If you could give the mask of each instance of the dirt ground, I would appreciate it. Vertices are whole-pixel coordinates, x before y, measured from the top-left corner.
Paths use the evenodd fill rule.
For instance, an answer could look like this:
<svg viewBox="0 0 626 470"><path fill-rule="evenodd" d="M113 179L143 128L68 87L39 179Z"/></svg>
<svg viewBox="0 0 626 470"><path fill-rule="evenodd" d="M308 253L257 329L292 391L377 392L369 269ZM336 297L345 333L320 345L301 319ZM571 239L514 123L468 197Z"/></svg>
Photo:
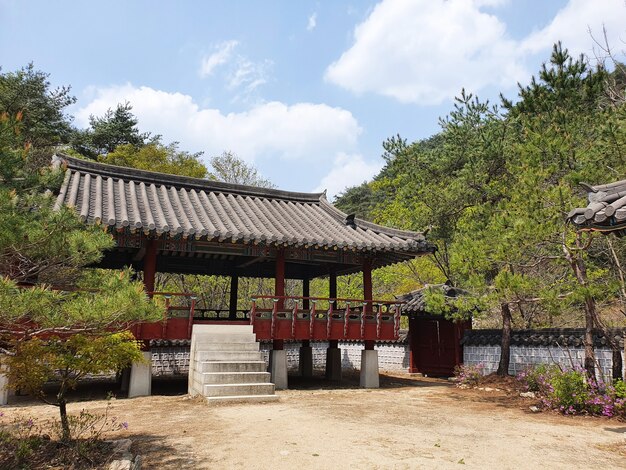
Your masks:
<svg viewBox="0 0 626 470"><path fill-rule="evenodd" d="M531 413L532 400L507 395L504 390L460 390L444 380L414 378L407 375L382 376L381 389L371 390L358 389L358 377L347 377L339 388L321 379L305 381L290 377L290 383L295 389L278 392L281 400L273 403L208 405L199 399L189 399L184 394L186 382L155 385L154 392L169 395L113 400L113 415L129 423L129 429L116 435L133 439L133 450L144 457L144 469L309 469L355 468L360 469L428 469L467 468L510 469L593 469L626 468L626 423L602 418L566 417L551 413ZM35 403L17 396L12 406L2 408L5 416L14 415L43 418L55 415L56 408ZM106 401L100 399L71 404L70 411L105 409Z"/></svg>

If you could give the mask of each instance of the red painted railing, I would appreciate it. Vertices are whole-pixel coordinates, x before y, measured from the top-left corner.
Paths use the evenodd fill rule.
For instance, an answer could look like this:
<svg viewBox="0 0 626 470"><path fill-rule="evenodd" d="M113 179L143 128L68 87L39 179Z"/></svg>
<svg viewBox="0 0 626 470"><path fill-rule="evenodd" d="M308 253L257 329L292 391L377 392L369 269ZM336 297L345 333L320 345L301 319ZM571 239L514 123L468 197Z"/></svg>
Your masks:
<svg viewBox="0 0 626 470"><path fill-rule="evenodd" d="M258 340L294 340L298 341L355 340L360 341L393 340L398 339L400 324L400 306L402 302L392 301L332 298L283 296L270 296L265 295L252 298L252 305L247 317L239 321L252 323L254 332ZM147 295L164 298L165 307L162 321L138 324L131 328L138 340L169 339L190 339L193 323L218 323L218 318L194 317L197 312L197 296L191 293L159 292L151 292ZM271 305L271 308L261 308L262 303ZM301 308L306 300L309 304L309 308ZM292 304L294 307L284 308L279 307ZM174 302L180 298L183 302Z"/></svg>
<svg viewBox="0 0 626 470"><path fill-rule="evenodd" d="M132 331L136 338L141 340L162 339L190 339L194 318L197 296L191 293L169 292L148 292L149 297L161 297L164 299L165 307L162 321L146 323L140 323L132 327ZM172 305L172 298L181 298L186 300L187 305ZM183 312L184 316L180 316L179 312Z"/></svg>
<svg viewBox="0 0 626 470"><path fill-rule="evenodd" d="M400 306L402 302L394 301L288 296L259 296L252 299L252 306L249 320L258 339L307 340L393 340L398 339L400 323ZM273 305L271 309L267 308L259 308L257 304L260 300L271 301ZM294 304L292 309L280 309L278 304L286 304L290 302ZM310 305L309 309L301 309L300 304L307 299ZM328 303L328 309L318 309L317 304L321 302ZM345 305L341 308L337 306L340 302Z"/></svg>

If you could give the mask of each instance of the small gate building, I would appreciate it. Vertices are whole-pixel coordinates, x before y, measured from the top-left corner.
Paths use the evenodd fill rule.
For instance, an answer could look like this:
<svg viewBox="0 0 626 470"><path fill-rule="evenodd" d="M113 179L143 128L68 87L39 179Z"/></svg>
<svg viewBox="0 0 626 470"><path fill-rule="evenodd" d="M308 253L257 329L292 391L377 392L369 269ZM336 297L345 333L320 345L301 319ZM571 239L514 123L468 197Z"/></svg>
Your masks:
<svg viewBox="0 0 626 470"><path fill-rule="evenodd" d="M427 290L432 289L440 291L448 298L453 298L464 294L464 291L447 284L441 284L422 288L400 296L398 300L402 301L401 308L402 314L408 316L409 324L409 343L410 347L409 366L409 373L419 373L431 376L453 376L455 367L463 363L463 353L461 341L466 330L472 327L471 320L458 320L454 321L439 314L432 314L427 308L424 295Z"/></svg>

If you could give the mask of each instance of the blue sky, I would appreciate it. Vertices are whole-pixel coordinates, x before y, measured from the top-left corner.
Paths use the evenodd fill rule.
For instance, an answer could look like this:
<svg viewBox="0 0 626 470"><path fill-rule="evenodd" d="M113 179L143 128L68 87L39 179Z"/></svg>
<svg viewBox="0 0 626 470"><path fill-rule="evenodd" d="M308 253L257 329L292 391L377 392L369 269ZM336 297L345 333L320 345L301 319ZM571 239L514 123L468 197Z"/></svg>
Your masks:
<svg viewBox="0 0 626 470"><path fill-rule="evenodd" d="M70 85L79 102L71 109L77 126L86 126L90 114L101 115L119 102L130 101L142 129L163 135L165 141L179 141L181 149L205 152L206 157L229 150L256 166L262 174L283 189L306 191L328 190L330 199L347 187L371 178L382 167L382 141L398 133L412 142L438 132L438 118L447 114L462 87L497 102L499 91L513 98L517 82L526 83L548 57L553 43L560 38L571 51L594 55L589 29L599 37L604 24L611 44L618 52L626 48L626 7L623 0L519 0L201 1L109 1L105 2L0 0L0 64L4 71L14 70L32 61L38 69L50 73L53 85Z"/></svg>

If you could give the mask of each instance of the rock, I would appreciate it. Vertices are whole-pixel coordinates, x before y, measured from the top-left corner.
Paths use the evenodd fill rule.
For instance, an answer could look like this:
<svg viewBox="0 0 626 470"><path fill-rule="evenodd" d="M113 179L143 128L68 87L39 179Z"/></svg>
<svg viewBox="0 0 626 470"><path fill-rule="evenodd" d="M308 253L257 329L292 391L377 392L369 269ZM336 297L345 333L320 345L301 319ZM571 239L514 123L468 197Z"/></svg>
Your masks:
<svg viewBox="0 0 626 470"><path fill-rule="evenodd" d="M105 441L112 444L111 456L114 458L110 463L106 470L139 470L141 467L141 456L136 456L133 461L133 456L130 450L133 442L129 439L119 439L117 440L113 440Z"/></svg>
<svg viewBox="0 0 626 470"><path fill-rule="evenodd" d="M520 393L520 397L527 398L536 398L536 394L534 392L530 391L526 392L524 392Z"/></svg>
<svg viewBox="0 0 626 470"><path fill-rule="evenodd" d="M130 460L124 459L122 460L114 460L109 464L108 469L109 470L132 470L132 466L133 462Z"/></svg>
<svg viewBox="0 0 626 470"><path fill-rule="evenodd" d="M110 441L113 445L112 454L123 454L130 453L130 449L133 442L129 439L119 439L117 440Z"/></svg>
<svg viewBox="0 0 626 470"><path fill-rule="evenodd" d="M530 411L534 413L540 412L540 409L536 406L532 406L528 408L530 409Z"/></svg>
<svg viewBox="0 0 626 470"><path fill-rule="evenodd" d="M489 387L485 387L484 389L484 391L489 392L495 391L494 390L494 388Z"/></svg>

